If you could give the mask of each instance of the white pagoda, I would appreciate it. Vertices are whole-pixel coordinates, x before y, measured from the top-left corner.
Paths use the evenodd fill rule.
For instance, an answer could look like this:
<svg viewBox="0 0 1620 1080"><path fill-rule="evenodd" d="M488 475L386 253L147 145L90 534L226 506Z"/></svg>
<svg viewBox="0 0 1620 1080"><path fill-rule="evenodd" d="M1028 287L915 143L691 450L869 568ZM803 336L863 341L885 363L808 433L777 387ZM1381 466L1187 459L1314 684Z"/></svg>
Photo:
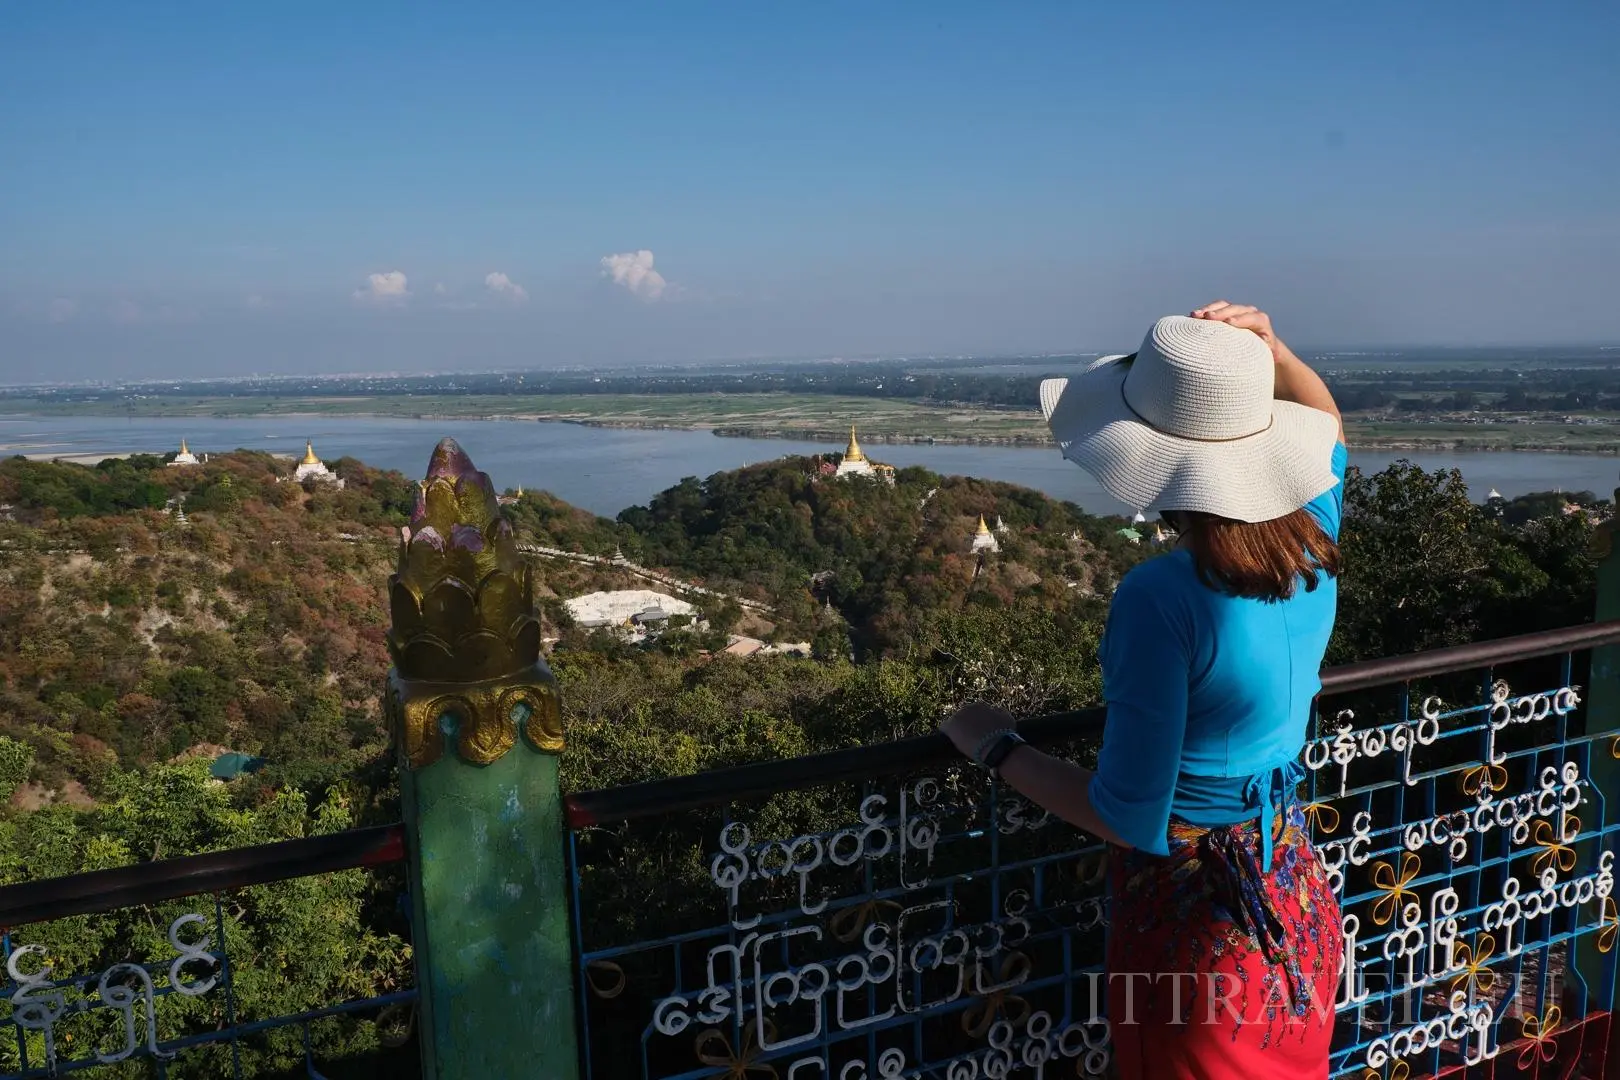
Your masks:
<svg viewBox="0 0 1620 1080"><path fill-rule="evenodd" d="M979 517L977 530L971 544L971 553L985 552L994 553L999 552L999 542L988 526L982 513Z"/></svg>
<svg viewBox="0 0 1620 1080"><path fill-rule="evenodd" d="M172 466L197 466L201 464L199 460L189 449L187 442L183 437L179 452L167 465Z"/></svg>
<svg viewBox="0 0 1620 1080"><path fill-rule="evenodd" d="M873 465L866 457L857 440L855 427L852 423L850 430L850 438L844 454L836 470L836 476L841 477L853 475L871 477L876 473Z"/></svg>
<svg viewBox="0 0 1620 1080"><path fill-rule="evenodd" d="M341 488L344 482L317 457L312 446L312 442L306 440L306 454L298 465L292 478L294 482L310 481L331 484Z"/></svg>

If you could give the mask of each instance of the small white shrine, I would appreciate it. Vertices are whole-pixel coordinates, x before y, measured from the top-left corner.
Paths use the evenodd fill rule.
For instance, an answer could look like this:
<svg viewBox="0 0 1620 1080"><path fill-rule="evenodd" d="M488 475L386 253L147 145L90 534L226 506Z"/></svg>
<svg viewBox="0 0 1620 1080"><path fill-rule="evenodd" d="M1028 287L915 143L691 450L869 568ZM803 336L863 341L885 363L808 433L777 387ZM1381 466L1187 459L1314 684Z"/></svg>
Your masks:
<svg viewBox="0 0 1620 1080"><path fill-rule="evenodd" d="M311 441L306 441L306 453L298 465L292 478L294 482L301 483L307 481L330 484L342 489L344 482L318 458L313 449Z"/></svg>
<svg viewBox="0 0 1620 1080"><path fill-rule="evenodd" d="M978 521L978 526L972 541L970 550L974 553L987 552L994 553L999 552L999 542L988 526L982 513Z"/></svg>

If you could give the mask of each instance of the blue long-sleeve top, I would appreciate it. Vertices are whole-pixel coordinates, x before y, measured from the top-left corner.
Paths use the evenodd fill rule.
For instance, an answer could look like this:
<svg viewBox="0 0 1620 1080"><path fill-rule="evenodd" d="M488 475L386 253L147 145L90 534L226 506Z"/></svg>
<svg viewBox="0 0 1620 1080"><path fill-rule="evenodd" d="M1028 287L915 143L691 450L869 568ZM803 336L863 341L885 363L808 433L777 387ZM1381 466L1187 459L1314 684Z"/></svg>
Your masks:
<svg viewBox="0 0 1620 1080"><path fill-rule="evenodd" d="M1189 552L1179 549L1142 563L1126 574L1115 593L1100 650L1107 715L1098 768L1089 792L1093 809L1117 836L1138 849L1165 856L1171 815L1196 826L1215 827L1258 817L1262 828L1264 865L1270 870L1272 809L1302 777L1299 761L1313 699L1320 689L1319 671L1336 615L1337 581L1321 573L1314 591L1301 586L1283 602L1234 597L1201 583ZM1333 449L1332 465L1339 482L1306 507L1333 540L1338 540L1347 452L1341 443Z"/></svg>

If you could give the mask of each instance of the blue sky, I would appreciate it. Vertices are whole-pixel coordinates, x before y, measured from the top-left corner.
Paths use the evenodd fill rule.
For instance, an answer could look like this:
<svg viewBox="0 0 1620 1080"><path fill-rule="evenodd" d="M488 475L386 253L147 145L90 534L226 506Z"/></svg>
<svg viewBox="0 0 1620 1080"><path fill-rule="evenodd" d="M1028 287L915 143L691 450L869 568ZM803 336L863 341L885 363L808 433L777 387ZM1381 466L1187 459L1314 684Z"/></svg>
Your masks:
<svg viewBox="0 0 1620 1080"><path fill-rule="evenodd" d="M1153 317L1221 296L1265 304L1296 342L1321 345L1620 341L1620 63L1620 4L1459 2L1241 5L1057 3L302 3L11 3L0 18L0 380L266 371L455 369L771 356L1117 349L1133 345Z"/></svg>

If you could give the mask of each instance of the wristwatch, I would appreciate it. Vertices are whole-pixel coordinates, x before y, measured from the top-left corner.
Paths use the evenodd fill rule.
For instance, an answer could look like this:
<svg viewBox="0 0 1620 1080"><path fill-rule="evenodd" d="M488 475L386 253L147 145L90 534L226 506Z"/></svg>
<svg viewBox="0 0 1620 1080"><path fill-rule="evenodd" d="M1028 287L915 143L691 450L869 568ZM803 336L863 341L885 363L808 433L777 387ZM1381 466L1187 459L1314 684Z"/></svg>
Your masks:
<svg viewBox="0 0 1620 1080"><path fill-rule="evenodd" d="M999 768L1015 748L1021 745L1026 745L1026 741L1014 731L1007 731L993 744L983 756L982 765L994 776L999 777Z"/></svg>

